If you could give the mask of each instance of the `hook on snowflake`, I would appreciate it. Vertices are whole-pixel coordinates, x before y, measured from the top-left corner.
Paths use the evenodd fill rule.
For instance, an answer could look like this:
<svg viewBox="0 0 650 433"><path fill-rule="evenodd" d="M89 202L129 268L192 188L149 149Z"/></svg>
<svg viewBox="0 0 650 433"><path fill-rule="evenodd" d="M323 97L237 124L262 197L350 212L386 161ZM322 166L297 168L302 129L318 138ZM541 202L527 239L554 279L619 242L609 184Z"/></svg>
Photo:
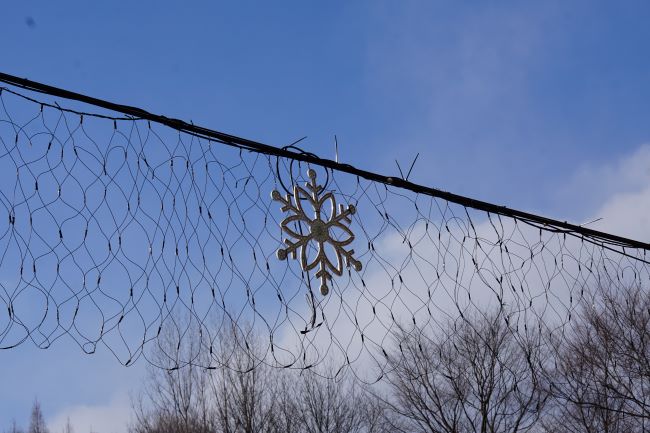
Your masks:
<svg viewBox="0 0 650 433"><path fill-rule="evenodd" d="M304 188L297 185L293 185L293 194L287 193L284 197L275 189L271 194L272 199L282 204L281 211L290 213L281 223L281 229L290 236L283 241L288 247L277 249L277 258L285 261L290 254L295 260L299 252L302 270L307 271L320 267L315 275L320 281L320 290L323 295L329 294L328 280L332 280L332 274L342 276L344 264L358 271L362 269L362 263L354 258L354 250L344 248L352 243L355 237L349 226L352 222L351 217L357 211L353 204L346 207L341 204L337 209L335 196L331 191L321 195L325 187L317 184L315 170L309 169L307 173L309 179ZM309 246L315 246L317 253L313 259L308 258L308 250ZM327 255L326 246L330 246L335 254L335 264ZM293 227L303 224L310 232L304 233L289 226L293 223ZM330 203L329 216L324 208L326 201ZM332 232L336 230L343 235L336 239ZM308 203L311 209L305 209L303 202ZM313 218L306 213L313 209Z"/></svg>

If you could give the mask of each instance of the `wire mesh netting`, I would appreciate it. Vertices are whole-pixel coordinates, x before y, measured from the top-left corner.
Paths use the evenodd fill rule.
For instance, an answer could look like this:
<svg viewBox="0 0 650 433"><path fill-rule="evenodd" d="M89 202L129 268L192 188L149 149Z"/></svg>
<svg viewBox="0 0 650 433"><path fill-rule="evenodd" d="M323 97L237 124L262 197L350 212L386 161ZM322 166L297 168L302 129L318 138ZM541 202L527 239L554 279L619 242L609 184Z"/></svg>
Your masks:
<svg viewBox="0 0 650 433"><path fill-rule="evenodd" d="M398 336L410 335L419 338L461 332L470 317L497 315L520 340L533 334L562 336L582 300L594 287L645 286L649 277L645 248L515 216L492 213L423 193L382 183L319 164L316 157L309 163L282 154L274 155L213 139L148 120L8 86L0 94L0 244L0 344L5 349L30 342L43 349L63 337L73 339L85 353L93 353L101 344L127 366L142 356L166 369L191 364L208 368L233 367L227 353L217 350L224 331L235 327L232 344L250 352L258 362L276 367L319 370L328 376L346 368L365 381L378 381L391 363L391 354L405 354ZM170 354L170 364L148 356L148 346L157 346L162 331L169 328L180 340L192 338L199 342L181 359Z"/></svg>

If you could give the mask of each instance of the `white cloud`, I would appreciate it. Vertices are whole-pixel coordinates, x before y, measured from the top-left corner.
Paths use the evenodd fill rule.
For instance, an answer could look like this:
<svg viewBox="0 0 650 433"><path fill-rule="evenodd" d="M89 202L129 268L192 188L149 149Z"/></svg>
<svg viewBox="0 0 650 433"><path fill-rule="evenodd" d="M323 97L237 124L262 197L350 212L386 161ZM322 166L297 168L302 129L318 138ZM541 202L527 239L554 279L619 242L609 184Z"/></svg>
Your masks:
<svg viewBox="0 0 650 433"><path fill-rule="evenodd" d="M594 218L605 217L604 212L610 217L618 213L614 208L621 206L630 211L629 204L624 204L621 200L641 194L650 187L650 144L643 144L630 154L622 156L616 160L598 164L586 163L577 169L573 176L567 181L566 185L558 194L560 201L570 208L568 214L588 215ZM618 219L609 222L605 220L598 225L604 230L629 230L628 224L617 224ZM642 206L644 201L637 203Z"/></svg>
<svg viewBox="0 0 650 433"><path fill-rule="evenodd" d="M650 243L650 184L638 191L616 194L606 201L596 213L597 216L603 219L589 226L595 229L613 232L615 234L638 240L644 242Z"/></svg>
<svg viewBox="0 0 650 433"><path fill-rule="evenodd" d="M68 418L76 433L87 433L91 432L104 433L122 433L127 431L128 424L131 419L131 406L129 398L126 393L117 393L106 403L94 405L76 405L65 408L49 420L48 425L52 433L59 433L63 432Z"/></svg>
<svg viewBox="0 0 650 433"><path fill-rule="evenodd" d="M600 164L588 163L578 168L563 190L558 192L561 202L566 202L568 207L573 207L567 213L581 215L582 222L590 228L650 243L650 144L643 144L630 154L622 156L616 160Z"/></svg>

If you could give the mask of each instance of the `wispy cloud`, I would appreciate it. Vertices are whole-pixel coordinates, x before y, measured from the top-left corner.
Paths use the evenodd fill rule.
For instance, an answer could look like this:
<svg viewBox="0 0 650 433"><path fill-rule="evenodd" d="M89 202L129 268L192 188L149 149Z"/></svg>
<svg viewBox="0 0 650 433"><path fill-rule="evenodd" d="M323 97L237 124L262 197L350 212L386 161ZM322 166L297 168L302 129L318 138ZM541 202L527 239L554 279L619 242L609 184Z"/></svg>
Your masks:
<svg viewBox="0 0 650 433"><path fill-rule="evenodd" d="M122 433L127 431L128 424L131 419L131 407L129 398L127 393L121 392L116 394L107 402L94 405L87 405L81 404L68 407L63 409L49 420L48 425L52 433L59 433L63 432L68 419L73 427L75 432L80 433L94 432L101 433Z"/></svg>
<svg viewBox="0 0 650 433"><path fill-rule="evenodd" d="M557 199L565 210L567 215L579 218L600 217L605 219L597 225L603 229L608 228L615 231L620 230L629 231L629 224L622 224L618 222L623 215L612 220L611 212L618 213L614 208L624 208L630 211L629 206L622 203L624 199L643 193L650 185L650 144L643 144L630 153L622 155L617 159L599 163L587 162L578 167L573 175L564 183L562 188L557 192ZM641 207L645 203L639 199L636 204ZM641 213L641 208L630 214ZM604 212L610 214L605 218ZM627 215L626 219L633 215Z"/></svg>

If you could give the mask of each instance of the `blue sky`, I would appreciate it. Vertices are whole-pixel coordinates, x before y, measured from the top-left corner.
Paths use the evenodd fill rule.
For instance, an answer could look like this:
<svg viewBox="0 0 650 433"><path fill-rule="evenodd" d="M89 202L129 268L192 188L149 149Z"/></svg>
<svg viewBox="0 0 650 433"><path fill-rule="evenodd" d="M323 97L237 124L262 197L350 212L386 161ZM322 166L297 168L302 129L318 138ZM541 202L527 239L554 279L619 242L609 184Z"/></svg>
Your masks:
<svg viewBox="0 0 650 433"><path fill-rule="evenodd" d="M404 167L420 152L411 180L501 204L579 222L598 213L615 196L648 186L647 168L630 179L624 178L650 139L650 54L650 4L640 1L618 2L591 1L495 2L377 1L311 3L295 1L263 2L124 2L119 5L75 1L47 2L43 1L9 2L0 15L1 71L204 125L215 129L276 145L284 145L306 135L302 147L323 157L334 158L334 133L338 136L341 161L386 174L396 174L396 157ZM142 372L142 365L124 369L105 353L86 357L65 341L46 352L24 347L0 354L0 430L14 417L25 425L31 400L38 394L47 415L54 416L71 407L125 404L125 396Z"/></svg>

